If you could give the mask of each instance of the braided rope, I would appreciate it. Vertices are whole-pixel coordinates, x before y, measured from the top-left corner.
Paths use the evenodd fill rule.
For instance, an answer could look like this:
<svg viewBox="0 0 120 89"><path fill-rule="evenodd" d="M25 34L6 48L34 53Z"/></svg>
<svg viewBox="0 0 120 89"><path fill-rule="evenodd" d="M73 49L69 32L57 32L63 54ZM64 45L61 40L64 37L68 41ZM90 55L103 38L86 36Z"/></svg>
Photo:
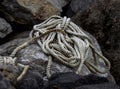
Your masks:
<svg viewBox="0 0 120 89"><path fill-rule="evenodd" d="M15 56L16 53L21 49L34 41L37 41L42 50L45 54L49 55L48 65L47 65L46 69L46 73L47 77L49 77L51 76L50 71L50 67L52 63L52 59L53 60L60 62L65 65L71 67L77 67L77 69L76 73L78 74L80 73L83 66L84 64L91 72L95 73L99 73L103 74L108 73L108 72L110 68L110 62L100 53L96 50L92 44L91 40L90 39L83 31L83 30L72 22L71 23L70 18L66 18L66 17L63 18L59 16L54 15L49 18L42 23L34 26L32 31L30 33L30 37L31 39L26 42L18 47L12 52L10 56ZM99 62L95 55L97 55L103 60L106 65L106 66L105 70L101 70L99 67ZM95 64L90 62L88 62L87 57L88 57L89 49L92 49L93 55L94 53L94 58Z"/></svg>

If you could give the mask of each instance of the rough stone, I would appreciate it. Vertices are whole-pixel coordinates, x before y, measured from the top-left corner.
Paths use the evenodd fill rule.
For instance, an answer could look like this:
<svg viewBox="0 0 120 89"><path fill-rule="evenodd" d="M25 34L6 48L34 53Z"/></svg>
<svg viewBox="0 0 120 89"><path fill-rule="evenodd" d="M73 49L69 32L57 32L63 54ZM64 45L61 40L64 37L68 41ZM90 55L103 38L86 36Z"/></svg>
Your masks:
<svg viewBox="0 0 120 89"><path fill-rule="evenodd" d="M90 9L90 8L99 4L100 5L106 5L104 4L109 2L109 0L71 0L71 2L69 6L69 8L67 12L67 16L70 16L71 17L75 15L75 14L79 12L83 13L85 11ZM103 6L102 8L104 8ZM100 8L99 7L99 9L100 9Z"/></svg>
<svg viewBox="0 0 120 89"><path fill-rule="evenodd" d="M52 15L57 14L55 15L59 15L61 13L62 9L63 6L66 5L67 2L64 0L33 0L35 1L31 0L3 0L0 4L0 9L1 7L0 11L5 14L7 18L11 21L13 21L23 24L33 23L37 23L39 19L39 21L41 21L46 19Z"/></svg>
<svg viewBox="0 0 120 89"><path fill-rule="evenodd" d="M63 73L55 74L50 78L48 84L42 89L120 89L117 85L109 82L108 81L106 78L100 77L94 75L82 76L77 75L74 73L71 72L67 73Z"/></svg>
<svg viewBox="0 0 120 89"><path fill-rule="evenodd" d="M74 12L73 15L72 19L76 24L80 26L85 30L94 35L99 42L103 51L104 55L111 61L111 67L112 65L111 72L117 81L117 82L120 86L120 73L119 69L120 65L119 66L120 62L119 60L120 58L119 54L120 54L120 22L120 1L118 0L99 0L99 1L95 3L95 2L91 4L88 4L88 2L86 2L85 7L86 6L88 5L88 7L87 8L83 7L82 8L80 3L79 6L74 6L77 8L76 11L76 12L72 10L68 12ZM85 2L84 0L77 1L80 2ZM93 0L89 0L87 1L92 1ZM78 0L73 1L74 2ZM74 7L73 4L72 6Z"/></svg>
<svg viewBox="0 0 120 89"><path fill-rule="evenodd" d="M42 75L37 71L35 70L29 70L27 74L26 75L23 80L22 80L16 84L17 89L42 89L43 85Z"/></svg>
<svg viewBox="0 0 120 89"><path fill-rule="evenodd" d="M112 66L111 72L114 76L118 84L120 85L120 69L119 71L120 65L120 7L119 9L120 5L120 1L118 0L111 0L111 2L108 8L109 10L109 19L107 23L108 28L106 32L106 36L107 36L106 40L103 42L106 44L102 44L101 42L104 52L104 53L106 56L107 57L110 59Z"/></svg>
<svg viewBox="0 0 120 89"><path fill-rule="evenodd" d="M3 76L0 72L0 89L15 89L11 84L9 80L3 77Z"/></svg>
<svg viewBox="0 0 120 89"><path fill-rule="evenodd" d="M28 40L29 39L21 38L23 39L18 38L20 39L15 39L2 45L0 45L1 46L0 49L0 55L4 56L8 56L12 51L12 50L16 49L14 48L21 44Z"/></svg>
<svg viewBox="0 0 120 89"><path fill-rule="evenodd" d="M76 89L120 89L120 87L115 84L109 83L104 83L100 84L96 84L90 85L85 85L75 88Z"/></svg>
<svg viewBox="0 0 120 89"><path fill-rule="evenodd" d="M0 4L0 12L4 14L6 19L7 19L12 22L16 22L22 24L27 24L33 22L33 23L38 19L29 12L31 11L29 11L23 7L18 4L16 0L3 0Z"/></svg>
<svg viewBox="0 0 120 89"><path fill-rule="evenodd" d="M43 80L47 81L46 80L46 69L48 58L48 56L42 52L42 51L38 44L36 42L33 44L31 44L26 47L25 48L20 50L17 54L16 56L18 57L19 62L21 62L21 63L30 65L32 69L36 70L43 76ZM15 48L16 47L21 44L27 41L28 39L29 38L25 38L19 39L21 38L17 39L16 39L9 42L0 46L0 54L3 55L9 55ZM64 72L71 72L76 70L77 69L73 69L61 64L58 62L56 62L54 61L51 66L51 74ZM100 52L101 52L101 50L99 46L99 45L96 40L93 36L86 32L86 34L88 34L91 39L92 42L96 49ZM84 69L84 66L81 72L81 75L86 75L90 74L90 72L86 72L89 70ZM97 75L106 77L112 81L111 76L111 75L107 74L109 75L104 74L106 75L102 74L104 75L100 74L99 74ZM93 59L92 53L91 49L90 52L88 56L89 59ZM102 63L100 63L101 67L104 67L104 63L100 62Z"/></svg>
<svg viewBox="0 0 120 89"><path fill-rule="evenodd" d="M105 25L108 17L108 13L107 15L108 12L105 8L107 7L106 3L108 3L107 0L99 0L101 1L97 0L87 0L91 3L86 2L83 0L77 0L75 1L81 2L78 7L76 6L77 9L73 17L72 18L73 22L74 22L78 25L82 27L82 28L86 30L95 36L100 43L101 41L101 39L105 39L104 36L105 38L105 34L104 32L106 29ZM79 7L81 6L81 3L83 7ZM84 5L82 4L83 2L84 4ZM85 6L87 7L84 7Z"/></svg>
<svg viewBox="0 0 120 89"><path fill-rule="evenodd" d="M102 82L105 83L103 82L108 82L108 80L104 78L100 78L96 76L91 75L85 76L81 76L74 74L76 73L69 72L67 73L54 74L49 80L48 84L47 84L45 89L51 89L55 87L57 88L64 89L76 89L74 88L80 86L85 85L98 84Z"/></svg>
<svg viewBox="0 0 120 89"><path fill-rule="evenodd" d="M39 19L44 20L46 19L52 15L57 14L59 15L62 10L62 7L67 3L63 0L33 0L35 1L31 0L17 0L18 3L22 6L26 8L32 12L32 14L39 18Z"/></svg>
<svg viewBox="0 0 120 89"><path fill-rule="evenodd" d="M12 32L12 28L8 22L5 22L7 21L1 18L0 19L0 38L4 38L5 37Z"/></svg>

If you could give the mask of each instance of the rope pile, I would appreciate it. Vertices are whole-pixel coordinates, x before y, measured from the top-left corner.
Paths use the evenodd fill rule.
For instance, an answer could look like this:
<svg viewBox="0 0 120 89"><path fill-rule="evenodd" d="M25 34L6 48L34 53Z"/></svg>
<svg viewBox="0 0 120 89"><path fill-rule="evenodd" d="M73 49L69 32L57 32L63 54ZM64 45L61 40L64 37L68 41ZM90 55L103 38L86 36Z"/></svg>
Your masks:
<svg viewBox="0 0 120 89"><path fill-rule="evenodd" d="M84 64L92 73L99 73L103 74L108 73L108 72L110 68L110 62L100 53L96 50L92 44L91 40L90 39L83 31L83 30L72 22L71 23L70 18L66 18L66 17L63 18L59 16L54 15L49 18L42 23L34 26L32 31L30 33L30 37L31 39L26 42L18 47L12 52L10 56L15 56L16 53L21 49L34 41L38 41L37 42L41 48L43 52L49 56L48 64L46 68L46 73L47 77L49 77L51 76L50 72L50 68L52 63L52 61L56 61L61 63L65 65L73 68L77 68L76 73L79 74L80 74L81 70ZM93 54L99 56L104 62L106 66L105 70L101 70L99 67L99 60L98 60L95 55L94 58L95 63L89 62L87 59L89 51L89 49L93 50Z"/></svg>
<svg viewBox="0 0 120 89"><path fill-rule="evenodd" d="M31 31L30 36L31 38L35 37L39 37L42 34L48 33L46 35L38 39L37 38L37 42L42 49L42 50L45 54L49 55L49 59L47 69L46 68L47 72L46 73L49 78L50 76L50 68L53 58L56 61L58 61L70 67L76 67L78 68L76 72L78 74L79 74L81 70L83 65L85 65L90 71L96 73L96 72L103 73L107 73L110 68L110 64L108 60L97 51L96 50L91 43L89 37L83 32L84 31L72 22L71 23L70 18L65 18L67 17L61 18L63 17L57 16L56 15L51 17L42 23L34 26L33 30ZM90 47L94 52L94 53L98 55L99 57L103 59L106 64L107 67L105 71L101 70L98 68L99 66L98 64L94 64L87 61L87 59ZM98 59L94 58L96 59L95 61L98 61ZM95 62L97 63L99 62Z"/></svg>

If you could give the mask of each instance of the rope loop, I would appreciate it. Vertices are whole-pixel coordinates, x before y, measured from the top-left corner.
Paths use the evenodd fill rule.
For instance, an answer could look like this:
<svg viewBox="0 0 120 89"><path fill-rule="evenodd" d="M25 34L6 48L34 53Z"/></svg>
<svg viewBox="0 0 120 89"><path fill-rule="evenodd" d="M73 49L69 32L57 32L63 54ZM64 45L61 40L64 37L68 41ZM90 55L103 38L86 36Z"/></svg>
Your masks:
<svg viewBox="0 0 120 89"><path fill-rule="evenodd" d="M81 70L82 70L84 66L90 73L100 74L104 74L108 73L111 66L109 61L100 53L99 53L93 45L90 38L87 34L85 34L83 30L71 21L70 18L57 16L58 15L54 15L52 16L43 22L39 24L33 26L33 30L30 33L30 37L31 39L26 42L15 49L11 54L11 56L15 56L15 55L18 51L34 41L36 41L44 53L48 55L49 57L48 66L47 64L46 73L47 77L49 77L51 76L50 71L51 68L50 67L52 63L52 61L56 61L61 63L72 68L77 68L76 72L77 74L81 74ZM87 57L89 57L89 53L93 53L91 54L93 57L91 59ZM104 64L104 69L100 67L102 67L100 64L102 60L103 66Z"/></svg>
<svg viewBox="0 0 120 89"><path fill-rule="evenodd" d="M58 61L70 67L78 67L76 73L80 74L80 73L84 64L88 70L89 69L91 72L104 74L107 73L110 68L110 64L108 60L101 54L97 51L96 50L91 43L91 41L88 35L85 34L82 29L72 22L71 22L70 18L67 18L66 16L62 18L62 17L54 15L55 16L52 16L42 23L39 24L34 26L33 29L30 34L30 38L37 37L38 37L43 34L47 33L47 34L43 36L38 39L37 40L38 43L41 48L42 48L43 52L51 56L53 59L54 60ZM88 55L90 51L91 48L94 55L95 54L94 58L97 63L99 64L96 64L88 62ZM100 67L99 63L99 59L96 59L96 55L97 56L104 62L106 66L105 70L101 70ZM49 75L48 77L50 77L50 66L52 64L52 60L51 58L49 62L48 60L48 65L46 70L47 70L46 74ZM57 31L59 30L63 31L62 33Z"/></svg>

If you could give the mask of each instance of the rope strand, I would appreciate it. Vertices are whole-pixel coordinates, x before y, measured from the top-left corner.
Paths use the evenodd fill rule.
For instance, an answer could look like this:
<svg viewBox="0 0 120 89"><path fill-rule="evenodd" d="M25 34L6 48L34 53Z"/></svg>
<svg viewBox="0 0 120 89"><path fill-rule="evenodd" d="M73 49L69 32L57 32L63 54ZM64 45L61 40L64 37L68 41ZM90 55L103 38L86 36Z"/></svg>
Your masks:
<svg viewBox="0 0 120 89"><path fill-rule="evenodd" d="M70 18L65 18L67 17L61 18L63 17L57 16L56 15L51 17L50 18L42 23L34 26L34 28L31 32L31 35L33 35L29 37L31 37L35 36L36 33L39 33L41 35L45 33L51 31L49 30L54 29L64 31L61 33L54 31L49 33L53 33L51 34L46 34L46 36L42 37L37 39L37 41L40 47L42 48L43 52L53 57L53 61L55 60L64 64L70 67L78 67L77 71L75 72L79 74L80 73L83 66L84 64L91 72L98 73L103 73L101 74L107 73L110 68L110 62L101 54L96 50L92 44L91 40L90 40L89 36L86 35L81 28L80 28L72 22L71 23ZM90 48L92 50L95 63L96 64L88 62L87 59L89 51ZM98 56L103 60L106 65L105 71L103 71L99 68L98 67L100 66L98 62L100 60L95 57ZM53 64L48 61L49 68L48 66L47 69L47 73L46 73L49 78L50 76L49 72L50 68L50 64ZM51 60L50 58L49 60ZM39 35L38 36L39 38Z"/></svg>
<svg viewBox="0 0 120 89"><path fill-rule="evenodd" d="M52 61L55 61L53 60L60 62L65 65L71 67L75 67L77 68L76 73L80 74L80 73L82 69L83 65L86 66L89 71L93 73L99 73L103 74L108 73L108 72L110 68L110 63L103 55L98 52L92 44L91 40L88 35L85 34L82 29L72 22L71 23L70 18L65 17L63 18L59 16L54 15L49 18L42 23L34 26L32 31L30 33L30 38L32 38L23 44L19 46L12 52L10 56L13 57L15 56L17 52L26 46L34 41L36 41L39 45L42 50L45 54L49 55L48 66L47 64L46 70L46 74L48 78L51 76L50 72ZM93 54L94 62L95 63L88 62L87 57L88 59L89 49L91 49ZM106 66L104 71L99 68L100 67L99 63L99 59L103 60ZM25 74L25 72L21 73L24 74ZM99 57L98 59L96 58ZM20 77L19 79L21 79Z"/></svg>

